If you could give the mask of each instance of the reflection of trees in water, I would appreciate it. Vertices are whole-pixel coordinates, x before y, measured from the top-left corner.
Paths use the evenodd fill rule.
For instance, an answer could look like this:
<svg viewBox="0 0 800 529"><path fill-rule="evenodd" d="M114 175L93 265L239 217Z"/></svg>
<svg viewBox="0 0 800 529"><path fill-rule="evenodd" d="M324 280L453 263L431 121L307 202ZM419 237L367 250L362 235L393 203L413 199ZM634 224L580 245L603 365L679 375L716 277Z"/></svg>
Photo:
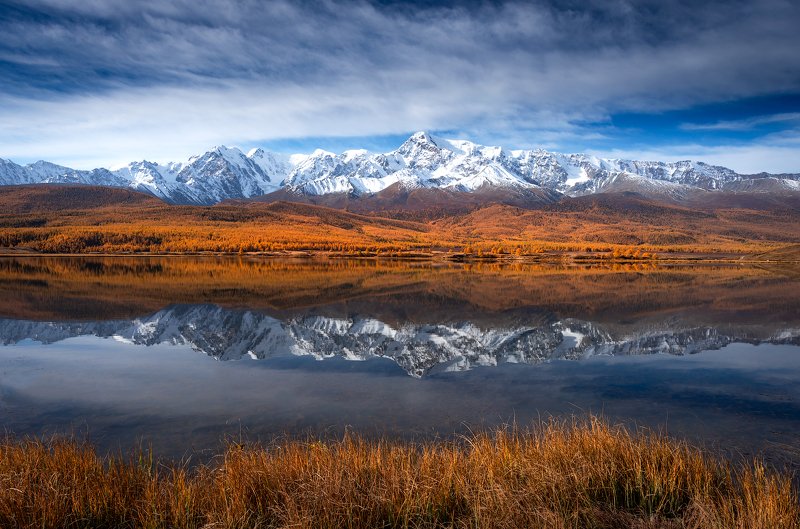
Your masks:
<svg viewBox="0 0 800 529"><path fill-rule="evenodd" d="M800 321L800 281L755 267L663 265L644 269L641 265L621 266L617 264L581 266L482 263L462 264L377 260L264 259L227 257L34 257L0 258L0 315L13 318L61 320L127 318L150 313L176 303L211 303L223 306L251 308L283 317L311 312L345 317L354 311L389 322L455 322L462 320L491 325L499 321L551 321L568 317L621 326L669 319L711 324L730 322L749 324L780 323L790 325Z"/></svg>

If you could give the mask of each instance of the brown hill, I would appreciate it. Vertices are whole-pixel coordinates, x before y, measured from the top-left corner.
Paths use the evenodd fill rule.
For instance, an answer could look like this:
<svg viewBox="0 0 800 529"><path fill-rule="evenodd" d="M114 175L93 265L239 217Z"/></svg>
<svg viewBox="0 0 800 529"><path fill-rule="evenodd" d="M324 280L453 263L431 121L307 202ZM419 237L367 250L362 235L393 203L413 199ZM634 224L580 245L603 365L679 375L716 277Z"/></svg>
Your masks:
<svg viewBox="0 0 800 529"><path fill-rule="evenodd" d="M782 211L791 214L800 210L800 192L768 192L762 193L725 191L727 192L709 192L698 195L693 195L682 202L686 206L707 211L712 211L724 209L742 209L777 212Z"/></svg>
<svg viewBox="0 0 800 529"><path fill-rule="evenodd" d="M0 194L0 248L65 253L98 252L223 252L258 251L379 249L406 250L413 246L429 226L395 219L375 218L315 205L280 202L269 204L222 204L214 206L172 206L141 193L97 187L53 186L3 188Z"/></svg>
<svg viewBox="0 0 800 529"><path fill-rule="evenodd" d="M644 253L713 253L749 255L800 243L800 206L795 207L792 196L744 198L720 193L720 207L707 204L703 207L650 199L637 193L607 193L550 202L541 197L527 197L526 207L503 204L482 205L476 198L457 193L394 189L359 203L359 207L381 209L380 213L359 213L342 208L355 208L352 197L339 197L341 209L316 204L284 201L223 203L215 206L171 206L149 196L127 190L78 186L24 186L0 188L0 249L46 252L259 252L316 251L366 255L408 253L464 252L481 257L507 255L538 255L544 252L568 252L637 255ZM395 207L419 220L396 219Z"/></svg>
<svg viewBox="0 0 800 529"><path fill-rule="evenodd" d="M152 206L165 205L162 201L148 194L126 189L92 186L51 184L38 184L36 185L10 186L0 186L0 202L3 214L22 214L34 212L51 212L102 208L112 206Z"/></svg>
<svg viewBox="0 0 800 529"><path fill-rule="evenodd" d="M738 246L768 242L780 243L800 242L800 209L775 211L742 209L722 209L715 211L703 211L684 206L653 201L637 194L624 193L620 194L601 194L575 198L569 198L537 210L529 210L499 205L490 206L462 216L439 220L435 223L438 229L451 233L456 237L478 240L512 240L545 241L563 243L602 243L628 245L644 245L687 249L704 246L710 251L739 251Z"/></svg>
<svg viewBox="0 0 800 529"><path fill-rule="evenodd" d="M510 205L525 208L536 208L556 202L562 197L558 193L542 189L504 189L486 186L473 192L467 192L442 189L410 188L397 183L377 193L358 196L342 193L315 196L296 194L285 189L266 195L253 198L250 202L266 202L287 201L319 205L364 214L412 220L430 220L467 213L494 203Z"/></svg>

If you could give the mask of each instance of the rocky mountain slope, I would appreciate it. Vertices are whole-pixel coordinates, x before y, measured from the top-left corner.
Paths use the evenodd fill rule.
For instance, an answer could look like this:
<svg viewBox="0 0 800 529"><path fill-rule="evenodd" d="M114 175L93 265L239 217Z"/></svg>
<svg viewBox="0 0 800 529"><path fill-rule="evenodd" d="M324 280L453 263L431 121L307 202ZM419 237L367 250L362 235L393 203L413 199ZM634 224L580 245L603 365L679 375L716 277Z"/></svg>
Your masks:
<svg viewBox="0 0 800 529"><path fill-rule="evenodd" d="M387 192L396 195L399 188L405 192L423 189L496 196L498 190L513 196L542 202L557 200L561 195L578 196L597 193L629 191L674 198L682 198L706 191L720 190L750 193L779 192L800 192L800 174L771 174L743 175L726 168L693 161L666 162L605 159L583 154L563 154L540 150L513 150L479 145L468 141L443 139L424 132L414 134L397 149L387 153L373 153L363 150L351 150L339 154L318 150L308 155L282 155L255 149L246 154L236 148L217 147L184 163L158 164L139 160L119 169L77 170L42 161L23 166L0 158L0 185L51 183L80 184L125 187L146 192L171 203L208 205L231 199L244 199L278 193L282 198L332 196L367 197Z"/></svg>

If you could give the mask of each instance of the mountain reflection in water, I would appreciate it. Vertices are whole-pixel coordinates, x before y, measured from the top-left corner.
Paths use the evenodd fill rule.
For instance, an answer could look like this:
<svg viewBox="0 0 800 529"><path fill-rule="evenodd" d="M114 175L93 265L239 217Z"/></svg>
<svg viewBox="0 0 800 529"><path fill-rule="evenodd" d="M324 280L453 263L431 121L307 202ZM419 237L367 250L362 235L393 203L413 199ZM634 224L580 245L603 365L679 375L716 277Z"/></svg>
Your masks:
<svg viewBox="0 0 800 529"><path fill-rule="evenodd" d="M224 435L263 439L284 434L339 435L349 427L366 435L437 438L514 421L526 424L541 417L600 412L611 420L650 426L737 454L765 454L772 461L798 468L800 417L800 275L791 269L774 270L742 265L695 266L674 264L563 266L304 260L204 257L29 257L0 257L0 344L0 420L6 431L23 436L86 431L103 450L128 449L143 440L158 453L181 458L194 449L217 448Z"/></svg>
<svg viewBox="0 0 800 529"><path fill-rule="evenodd" d="M84 335L119 338L139 345L183 344L222 360L300 355L358 360L376 357L390 358L415 378L441 370L458 371L504 363L535 364L554 359L578 359L596 355L688 354L721 348L733 342L800 344L800 281L781 273L747 266L626 265L564 266L476 264L464 265L380 261L266 260L261 259L154 257L22 257L0 259L0 339L5 345L28 339L48 343Z"/></svg>
<svg viewBox="0 0 800 529"><path fill-rule="evenodd" d="M680 355L718 349L733 342L800 344L800 327L758 333L749 328L727 325L675 329L646 326L636 333L616 336L601 326L591 322L572 319L541 321L525 324L494 322L493 328L483 328L472 322L414 324L406 322L395 326L373 318L357 316L339 318L316 315L292 316L283 320L255 311L228 309L212 305L176 305L147 316L131 320L96 322L42 322L0 319L0 336L5 345L28 339L48 344L85 335L123 340L136 345L177 344L186 345L220 360L236 360L246 357L264 359L290 355L308 355L320 360L336 357L352 360L365 360L374 357L390 358L410 375L416 377L439 371L463 371L475 366L495 366L502 363L536 364L553 359L579 359L595 355L639 355L661 353Z"/></svg>
<svg viewBox="0 0 800 529"><path fill-rule="evenodd" d="M390 358L415 378L441 370L458 371L503 363L537 364L552 359L578 359L595 355L688 354L722 347L732 342L800 344L800 283L767 270L737 266L702 267L641 265L619 266L447 265L409 262L278 260L218 258L139 257L55 258L0 258L0 339L5 345L28 339L48 343L83 335L120 338L139 345L184 344L221 360L306 355L321 359L339 356L346 359Z"/></svg>

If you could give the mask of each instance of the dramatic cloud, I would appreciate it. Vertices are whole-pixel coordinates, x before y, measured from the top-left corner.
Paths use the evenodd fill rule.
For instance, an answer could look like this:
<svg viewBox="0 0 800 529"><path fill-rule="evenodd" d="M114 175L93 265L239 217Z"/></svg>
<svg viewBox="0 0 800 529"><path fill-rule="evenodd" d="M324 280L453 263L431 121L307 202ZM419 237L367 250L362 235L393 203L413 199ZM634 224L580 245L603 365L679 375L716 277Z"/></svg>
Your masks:
<svg viewBox="0 0 800 529"><path fill-rule="evenodd" d="M48 158L84 166L146 157L159 160L183 157L219 143L247 146L288 138L393 135L424 129L446 131L481 141L518 147L539 146L564 150L641 148L613 123L619 113L655 114L707 104L776 95L800 94L800 6L792 0L706 2L537 2L371 3L364 1L287 2L223 1L28 0L1 4L0 16L0 156L22 159ZM684 145L696 131L732 130L735 123L756 128L760 119L794 128L797 121L774 116L719 116L673 127ZM707 147L720 145L720 138L705 138ZM795 108L778 113L793 116Z"/></svg>

